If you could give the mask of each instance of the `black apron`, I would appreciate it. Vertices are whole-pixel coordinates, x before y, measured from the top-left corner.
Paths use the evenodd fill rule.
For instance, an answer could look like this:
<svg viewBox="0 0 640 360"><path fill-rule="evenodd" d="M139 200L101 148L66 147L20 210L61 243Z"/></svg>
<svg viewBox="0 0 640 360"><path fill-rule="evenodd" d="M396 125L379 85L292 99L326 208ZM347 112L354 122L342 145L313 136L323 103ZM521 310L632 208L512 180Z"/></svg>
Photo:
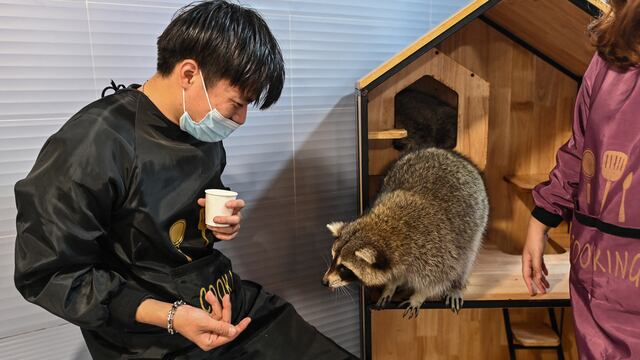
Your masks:
<svg viewBox="0 0 640 360"><path fill-rule="evenodd" d="M213 359L238 360L252 359L277 360L289 359L328 360L357 359L323 335L301 318L292 305L277 296L264 291L260 285L250 281L242 281L238 275L233 273L230 260L215 248L213 254L172 270L171 275L176 283L181 297L190 305L209 311L210 308L203 297L209 289L221 300L225 294L230 294L232 306L232 323L235 324L248 315L252 320L247 329L232 342L221 347L205 352L193 345L185 349L165 355L163 359L188 360Z"/></svg>

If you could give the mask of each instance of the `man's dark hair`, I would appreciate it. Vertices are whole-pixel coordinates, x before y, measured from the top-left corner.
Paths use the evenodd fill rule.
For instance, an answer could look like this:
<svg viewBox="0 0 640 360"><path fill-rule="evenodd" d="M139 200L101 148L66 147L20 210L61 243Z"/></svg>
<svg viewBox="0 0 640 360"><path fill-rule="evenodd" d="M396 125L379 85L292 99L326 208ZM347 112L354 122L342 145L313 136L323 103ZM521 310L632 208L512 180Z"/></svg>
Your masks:
<svg viewBox="0 0 640 360"><path fill-rule="evenodd" d="M193 59L198 63L208 85L213 85L217 80L226 79L234 86L238 86L248 100L261 109L267 109L279 99L285 80L284 63L279 45L264 20L256 11L222 0L192 3L178 10L170 23L157 40L158 55L157 72L166 76L172 72L177 63L185 59Z"/></svg>

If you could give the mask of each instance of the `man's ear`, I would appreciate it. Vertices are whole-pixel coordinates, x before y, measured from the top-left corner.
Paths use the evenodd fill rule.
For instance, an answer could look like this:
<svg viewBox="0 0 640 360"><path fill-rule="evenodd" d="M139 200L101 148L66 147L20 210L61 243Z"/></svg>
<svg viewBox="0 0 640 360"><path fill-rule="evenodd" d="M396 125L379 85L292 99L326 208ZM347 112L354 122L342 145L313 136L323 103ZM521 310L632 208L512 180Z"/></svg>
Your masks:
<svg viewBox="0 0 640 360"><path fill-rule="evenodd" d="M195 81L195 77L198 73L200 69L198 65L194 60L190 59L185 59L178 63L173 71L176 71L181 86L186 89L193 85Z"/></svg>
<svg viewBox="0 0 640 360"><path fill-rule="evenodd" d="M339 237L341 233L341 231L345 224L344 222L333 222L326 225L329 230L334 237Z"/></svg>
<svg viewBox="0 0 640 360"><path fill-rule="evenodd" d="M388 267L388 260L385 255L379 252L375 249L368 246L355 251L355 255L371 265L372 267L381 269Z"/></svg>

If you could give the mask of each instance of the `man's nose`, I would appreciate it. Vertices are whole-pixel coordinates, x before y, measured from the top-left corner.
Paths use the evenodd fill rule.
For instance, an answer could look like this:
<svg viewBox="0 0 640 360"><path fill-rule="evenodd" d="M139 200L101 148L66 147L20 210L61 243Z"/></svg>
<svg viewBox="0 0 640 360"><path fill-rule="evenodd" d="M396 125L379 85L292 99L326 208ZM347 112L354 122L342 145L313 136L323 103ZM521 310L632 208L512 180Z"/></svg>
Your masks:
<svg viewBox="0 0 640 360"><path fill-rule="evenodd" d="M233 121L241 125L245 123L247 115L248 109L248 105L245 105L235 113L232 118Z"/></svg>

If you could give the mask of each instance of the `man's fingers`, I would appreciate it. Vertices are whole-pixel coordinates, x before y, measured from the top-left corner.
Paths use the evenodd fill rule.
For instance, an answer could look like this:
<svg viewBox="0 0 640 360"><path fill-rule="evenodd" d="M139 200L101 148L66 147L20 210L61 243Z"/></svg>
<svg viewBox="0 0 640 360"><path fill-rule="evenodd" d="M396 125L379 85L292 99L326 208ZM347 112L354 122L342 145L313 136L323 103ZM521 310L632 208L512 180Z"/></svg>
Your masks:
<svg viewBox="0 0 640 360"><path fill-rule="evenodd" d="M247 328L251 321L251 319L250 317L246 317L237 324L236 327L237 332L236 335L237 336L241 333Z"/></svg>
<svg viewBox="0 0 640 360"><path fill-rule="evenodd" d="M246 206L244 200L238 199L235 200L230 200L225 203L225 205L227 208L234 209L234 212L238 212L239 211Z"/></svg>
<svg viewBox="0 0 640 360"><path fill-rule="evenodd" d="M211 318L207 325L206 330L212 333L225 337L232 337L236 335L237 331L236 327L228 323L223 321L218 321Z"/></svg>
<svg viewBox="0 0 640 360"><path fill-rule="evenodd" d="M236 215L232 215L230 216L218 216L214 217L213 221L218 224L223 224L234 225L239 224L241 220L240 216Z"/></svg>
<svg viewBox="0 0 640 360"><path fill-rule="evenodd" d="M225 241L229 241L234 239L237 235L235 234L231 234L233 235L225 235L215 236L220 240Z"/></svg>
<svg viewBox="0 0 640 360"><path fill-rule="evenodd" d="M214 320L221 320L222 318L222 307L219 302L216 296L210 291L208 291L205 296L206 301L210 304L211 304L212 309L211 316Z"/></svg>
<svg viewBox="0 0 640 360"><path fill-rule="evenodd" d="M214 231L214 235L220 240L222 240L226 241L234 239L237 236L238 232L228 235L215 232Z"/></svg>
<svg viewBox="0 0 640 360"><path fill-rule="evenodd" d="M200 198L197 200L197 204L202 207L205 207L205 198Z"/></svg>
<svg viewBox="0 0 640 360"><path fill-rule="evenodd" d="M215 235L229 235L238 232L239 228L240 228L240 224L230 226L226 227L210 227L210 228Z"/></svg>
<svg viewBox="0 0 640 360"><path fill-rule="evenodd" d="M228 323L232 322L231 321L232 313L232 307L229 294L226 294L223 298L222 320Z"/></svg>

